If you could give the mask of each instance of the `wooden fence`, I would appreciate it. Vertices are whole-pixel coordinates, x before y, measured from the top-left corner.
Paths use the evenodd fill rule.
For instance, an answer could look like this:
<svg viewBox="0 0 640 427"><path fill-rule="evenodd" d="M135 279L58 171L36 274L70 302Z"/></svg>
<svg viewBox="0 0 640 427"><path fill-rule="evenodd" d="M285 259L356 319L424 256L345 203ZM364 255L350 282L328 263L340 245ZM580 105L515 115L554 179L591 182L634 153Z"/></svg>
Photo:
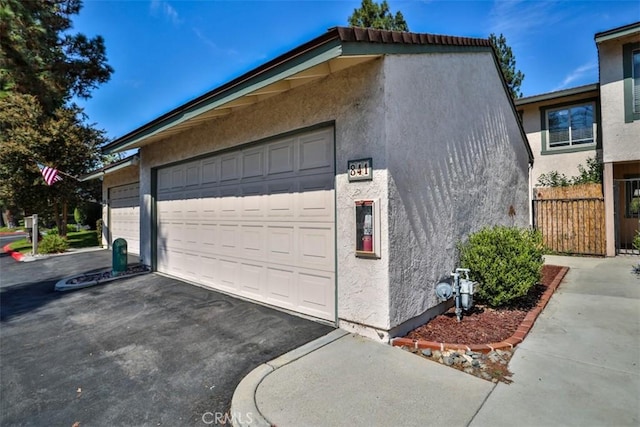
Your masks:
<svg viewBox="0 0 640 427"><path fill-rule="evenodd" d="M557 253L592 255L606 255L605 211L601 185L597 184L555 188L539 188L535 189L533 204L534 227L542 232L544 243L550 251Z"/></svg>

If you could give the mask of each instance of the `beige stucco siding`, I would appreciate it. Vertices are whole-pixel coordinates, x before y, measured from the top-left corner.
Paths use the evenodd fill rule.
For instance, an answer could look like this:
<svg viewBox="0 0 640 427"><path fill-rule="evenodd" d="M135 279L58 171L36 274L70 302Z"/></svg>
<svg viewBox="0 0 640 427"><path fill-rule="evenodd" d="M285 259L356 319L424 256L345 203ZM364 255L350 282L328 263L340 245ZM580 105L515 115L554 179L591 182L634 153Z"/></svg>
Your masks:
<svg viewBox="0 0 640 427"><path fill-rule="evenodd" d="M600 89L602 109L603 155L603 162L612 162L634 160L640 160L640 120L625 124L624 81L623 66L623 44L640 42L640 34L636 33L635 35L607 41L598 45L600 69Z"/></svg>
<svg viewBox="0 0 640 427"><path fill-rule="evenodd" d="M336 215L337 245L336 249L338 318L375 328L388 330L388 268L389 250L386 235L386 216L382 218L382 258L377 260L359 259L354 256L355 235L354 200L360 198L380 198L382 213L387 211L386 195L387 191L384 110L381 100L383 91L382 59L374 62L342 71L313 84L305 85L218 119L214 119L196 128L166 140L141 149L141 194L144 204L141 210L142 236L142 256L149 260L151 255L151 220L149 215L151 204L151 169L197 156L256 141L326 122L334 122L336 147ZM347 160L372 156L375 169L373 181L348 184L346 173Z"/></svg>
<svg viewBox="0 0 640 427"><path fill-rule="evenodd" d="M387 150L390 209L389 214L390 258L390 322L393 327L438 305L433 289L440 279L447 278L457 265L456 244L472 232L484 226L498 224L527 226L529 219L528 194L528 171L529 159L513 108L504 89L492 57L489 53L430 54L425 58L410 56L390 56L385 61L385 125L388 138ZM511 207L515 210L515 216L508 215Z"/></svg>

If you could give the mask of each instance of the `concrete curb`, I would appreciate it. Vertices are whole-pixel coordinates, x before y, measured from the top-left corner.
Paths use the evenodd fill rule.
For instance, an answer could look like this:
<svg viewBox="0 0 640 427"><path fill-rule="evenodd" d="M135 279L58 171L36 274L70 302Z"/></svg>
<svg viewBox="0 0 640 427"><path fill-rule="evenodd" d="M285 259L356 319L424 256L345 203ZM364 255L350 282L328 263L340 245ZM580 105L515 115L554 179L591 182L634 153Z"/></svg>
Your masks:
<svg viewBox="0 0 640 427"><path fill-rule="evenodd" d="M232 424L235 427L270 427L271 423L260 413L255 400L255 395L258 387L264 378L276 370L320 348L349 334L348 332L337 329L328 334L310 342L287 353L277 358L258 366L242 379L235 390L233 395L230 409Z"/></svg>
<svg viewBox="0 0 640 427"><path fill-rule="evenodd" d="M501 342L495 343L480 343L470 344L446 343L423 340L417 340L406 338L396 338L392 339L391 345L397 347L403 346L417 349L448 350L458 350L479 352L486 353L496 350L510 350L522 342L533 326L535 321L545 307L565 276L569 270L569 267L562 267L562 268L544 292L535 308L528 313L512 336Z"/></svg>
<svg viewBox="0 0 640 427"><path fill-rule="evenodd" d="M26 255L21 253L17 251L10 250L9 243L2 248L4 253L7 253L18 262L30 262L34 261L47 259L52 257L56 257L75 254L85 252L90 252L102 250L107 250L107 248L99 247L92 247L77 249L71 249L66 251L66 252L54 254L40 255L35 256L33 255Z"/></svg>

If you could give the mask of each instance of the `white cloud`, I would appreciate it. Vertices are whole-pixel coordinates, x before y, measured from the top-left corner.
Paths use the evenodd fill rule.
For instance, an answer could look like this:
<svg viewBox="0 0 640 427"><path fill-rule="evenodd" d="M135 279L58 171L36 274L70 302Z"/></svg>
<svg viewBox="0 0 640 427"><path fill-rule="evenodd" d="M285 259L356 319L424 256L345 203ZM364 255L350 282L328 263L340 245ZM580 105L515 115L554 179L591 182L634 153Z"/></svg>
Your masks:
<svg viewBox="0 0 640 427"><path fill-rule="evenodd" d="M557 2L547 1L537 1L515 0L506 1L502 0L495 0L492 8L489 14L489 32L497 34L504 34L511 46L523 43L530 42L532 37L546 30L551 26L561 21L565 18L564 14L557 9Z"/></svg>
<svg viewBox="0 0 640 427"><path fill-rule="evenodd" d="M181 24L182 22L177 11L170 5L168 1L162 0L151 0L151 10L153 14L160 12L170 21L175 25Z"/></svg>
<svg viewBox="0 0 640 427"><path fill-rule="evenodd" d="M200 29L194 27L193 30L197 37L215 53L220 53L225 54L229 56L235 56L239 54L237 50L230 48L222 48L217 45L214 41L210 39L205 35L203 33Z"/></svg>
<svg viewBox="0 0 640 427"><path fill-rule="evenodd" d="M588 75L593 71L597 69L598 65L596 62L591 62L580 66L576 68L567 75L559 85L552 90L553 91L561 90L571 85L574 81L579 80Z"/></svg>

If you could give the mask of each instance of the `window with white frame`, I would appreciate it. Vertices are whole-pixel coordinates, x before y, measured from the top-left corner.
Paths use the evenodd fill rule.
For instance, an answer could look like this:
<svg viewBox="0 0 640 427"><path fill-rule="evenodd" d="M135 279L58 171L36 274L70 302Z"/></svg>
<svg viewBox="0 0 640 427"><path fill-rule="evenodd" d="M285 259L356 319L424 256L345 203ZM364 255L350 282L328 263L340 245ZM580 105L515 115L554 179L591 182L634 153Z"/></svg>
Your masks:
<svg viewBox="0 0 640 427"><path fill-rule="evenodd" d="M546 110L547 134L547 144L549 149L558 148L569 148L575 146L580 146L590 144L595 144L594 116L595 112L595 104L591 102L590 103L580 104Z"/></svg>

